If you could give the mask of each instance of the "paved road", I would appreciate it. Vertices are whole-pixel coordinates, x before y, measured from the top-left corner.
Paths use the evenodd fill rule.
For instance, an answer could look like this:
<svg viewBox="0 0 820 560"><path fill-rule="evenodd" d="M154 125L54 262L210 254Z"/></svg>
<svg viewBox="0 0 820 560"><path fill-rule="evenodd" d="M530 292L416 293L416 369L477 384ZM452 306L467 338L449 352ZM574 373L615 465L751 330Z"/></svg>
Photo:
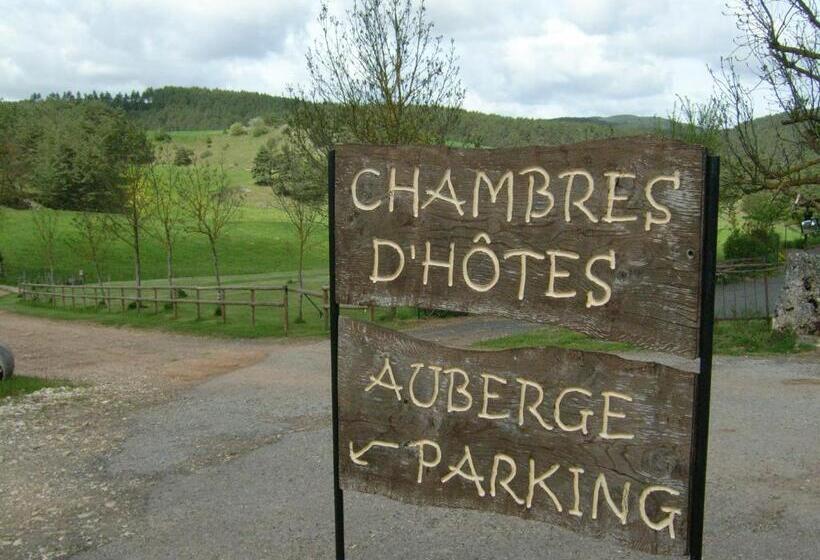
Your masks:
<svg viewBox="0 0 820 560"><path fill-rule="evenodd" d="M223 352L266 353L261 359L248 359L235 369L174 390L158 402L128 414L122 438L91 462L108 484L130 496L104 540L76 547L75 560L131 559L332 558L333 550L328 343L322 340L290 344L262 343L249 345L217 340ZM820 442L816 436L820 409L820 361L817 355L773 359L717 358L715 374L707 514L706 557L712 559L804 559L818 557L817 528L820 523ZM404 505L383 498L352 493L346 499L348 558L490 559L515 558L583 559L596 558L656 558L622 550L615 544L586 539L568 531L541 524L491 514ZM451 343L464 344L487 333L489 325L467 319ZM17 548L0 548L2 558L41 557L24 542ZM516 328L501 322L489 326L492 334ZM442 330L427 328L422 335L442 340ZM0 334L14 338L20 333L0 329ZM175 337L179 344L198 339ZM139 333L140 338L163 335ZM45 550L54 543L40 541Z"/></svg>

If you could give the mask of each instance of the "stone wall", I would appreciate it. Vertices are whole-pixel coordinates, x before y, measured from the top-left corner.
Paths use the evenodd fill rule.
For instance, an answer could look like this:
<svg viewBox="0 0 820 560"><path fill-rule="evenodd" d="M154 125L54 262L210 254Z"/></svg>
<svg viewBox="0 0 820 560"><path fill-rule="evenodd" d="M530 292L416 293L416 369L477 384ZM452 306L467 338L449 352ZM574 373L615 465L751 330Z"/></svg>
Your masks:
<svg viewBox="0 0 820 560"><path fill-rule="evenodd" d="M773 328L780 331L790 329L799 334L810 335L820 335L820 255L810 253L806 251L790 251L787 257L784 286L779 296L773 320Z"/></svg>

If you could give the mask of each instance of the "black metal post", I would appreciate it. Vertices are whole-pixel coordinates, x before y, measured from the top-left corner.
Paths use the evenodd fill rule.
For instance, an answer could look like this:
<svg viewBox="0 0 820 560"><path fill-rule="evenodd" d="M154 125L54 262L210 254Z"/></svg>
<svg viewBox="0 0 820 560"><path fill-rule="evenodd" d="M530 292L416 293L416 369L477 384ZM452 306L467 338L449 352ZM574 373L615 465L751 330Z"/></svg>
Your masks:
<svg viewBox="0 0 820 560"><path fill-rule="evenodd" d="M344 523L344 508L343 495L339 480L339 439L338 426L339 418L338 395L338 328L339 308L336 297L335 272L335 151L331 150L328 154L328 211L329 257L330 266L329 275L329 305L330 327L331 361L332 419L334 498L335 537L336 560L344 560L345 556Z"/></svg>
<svg viewBox="0 0 820 560"><path fill-rule="evenodd" d="M696 389L693 415L695 423L692 452L692 468L690 476L690 502L689 553L692 560L702 560L705 495L710 399L714 322L715 284L719 187L719 157L706 155L706 164L704 204L703 216L704 216L701 262L701 299L699 352L700 358L700 370L696 380Z"/></svg>

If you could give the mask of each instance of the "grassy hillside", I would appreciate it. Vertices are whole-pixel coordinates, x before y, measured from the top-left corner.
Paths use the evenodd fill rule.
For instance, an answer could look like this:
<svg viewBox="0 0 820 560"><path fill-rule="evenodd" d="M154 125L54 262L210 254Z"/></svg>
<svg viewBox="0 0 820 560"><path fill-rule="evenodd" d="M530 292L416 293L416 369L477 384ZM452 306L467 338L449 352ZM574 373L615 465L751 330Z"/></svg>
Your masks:
<svg viewBox="0 0 820 560"><path fill-rule="evenodd" d="M178 146L191 149L199 160L213 164L222 163L232 185L247 189L247 204L252 207L263 208L269 206L273 200L269 187L255 186L250 172L253 160L260 147L270 141L277 142L282 139L282 127L270 128L266 134L257 137L247 134L233 137L222 130L180 131L168 133L172 140L165 145L166 149L173 149Z"/></svg>
<svg viewBox="0 0 820 560"><path fill-rule="evenodd" d="M297 269L297 244L290 225L277 210L270 208L244 208L236 223L228 229L219 246L222 272L227 275L269 273L273 272L290 273ZM45 267L31 215L33 211L4 209L3 225L0 229L0 250L4 257L6 273L2 281L14 283L24 274L30 279L40 277ZM57 280L74 277L79 269L83 269L89 281L93 280L93 266L84 261L70 243L74 233L71 221L74 212L61 212L59 216L55 276ZM212 271L207 242L202 235L183 234L176 249L176 268L178 276L210 276ZM120 241L113 241L109 248L104 267L104 274L114 280L128 280L133 278L133 266L130 248ZM143 246L143 278L161 278L165 276L164 252L160 243L149 236ZM321 227L307 253L306 268L325 268L327 260L326 230Z"/></svg>

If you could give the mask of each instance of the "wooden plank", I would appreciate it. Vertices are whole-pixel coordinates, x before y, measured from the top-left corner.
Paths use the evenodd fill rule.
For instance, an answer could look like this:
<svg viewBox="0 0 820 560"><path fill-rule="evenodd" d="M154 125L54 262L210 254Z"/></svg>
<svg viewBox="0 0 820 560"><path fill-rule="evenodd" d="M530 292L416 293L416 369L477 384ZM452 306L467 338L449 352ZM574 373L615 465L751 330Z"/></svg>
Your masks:
<svg viewBox="0 0 820 560"><path fill-rule="evenodd" d="M562 325L599 338L626 341L654 349L696 357L698 342L704 149L651 136L588 142L566 146L486 150L461 150L442 147L340 145L336 151L335 241L337 303L392 306L406 305L503 316ZM549 175L548 194L539 194L545 178L536 166ZM412 191L393 189L391 210L391 175L397 188L417 189L418 199ZM594 185L587 200L587 177L579 172L588 173ZM487 179L498 192L493 203ZM373 272L376 249L379 254L378 271ZM534 256L521 257L519 250L533 251Z"/></svg>
<svg viewBox="0 0 820 560"><path fill-rule="evenodd" d="M482 510L547 522L593 536L610 536L635 549L661 554L686 555L688 524L689 480L694 382L695 374L653 363L630 361L612 355L559 349L467 350L446 347L340 316L338 377L341 481L344 488L383 495L408 503ZM467 446L476 475L483 478L477 483L454 472L466 454ZM555 467L554 473L544 481L556 500L536 483L529 499L530 471L535 479ZM514 462L517 474L508 482L514 496L500 484L511 474ZM623 523L614 510L621 510L625 492L627 508ZM543 402L538 406L536 383L544 392ZM439 462L433 445L422 440L434 441L442 453ZM420 467L421 448L430 466ZM604 480L613 505L609 504L600 480ZM663 520L671 518L674 538ZM598 486L596 511L593 515L596 482ZM400 389L391 389L390 373ZM586 430L576 429L586 416ZM473 474L466 462L460 470ZM528 409L533 404L541 419ZM520 397L526 385L523 408Z"/></svg>

